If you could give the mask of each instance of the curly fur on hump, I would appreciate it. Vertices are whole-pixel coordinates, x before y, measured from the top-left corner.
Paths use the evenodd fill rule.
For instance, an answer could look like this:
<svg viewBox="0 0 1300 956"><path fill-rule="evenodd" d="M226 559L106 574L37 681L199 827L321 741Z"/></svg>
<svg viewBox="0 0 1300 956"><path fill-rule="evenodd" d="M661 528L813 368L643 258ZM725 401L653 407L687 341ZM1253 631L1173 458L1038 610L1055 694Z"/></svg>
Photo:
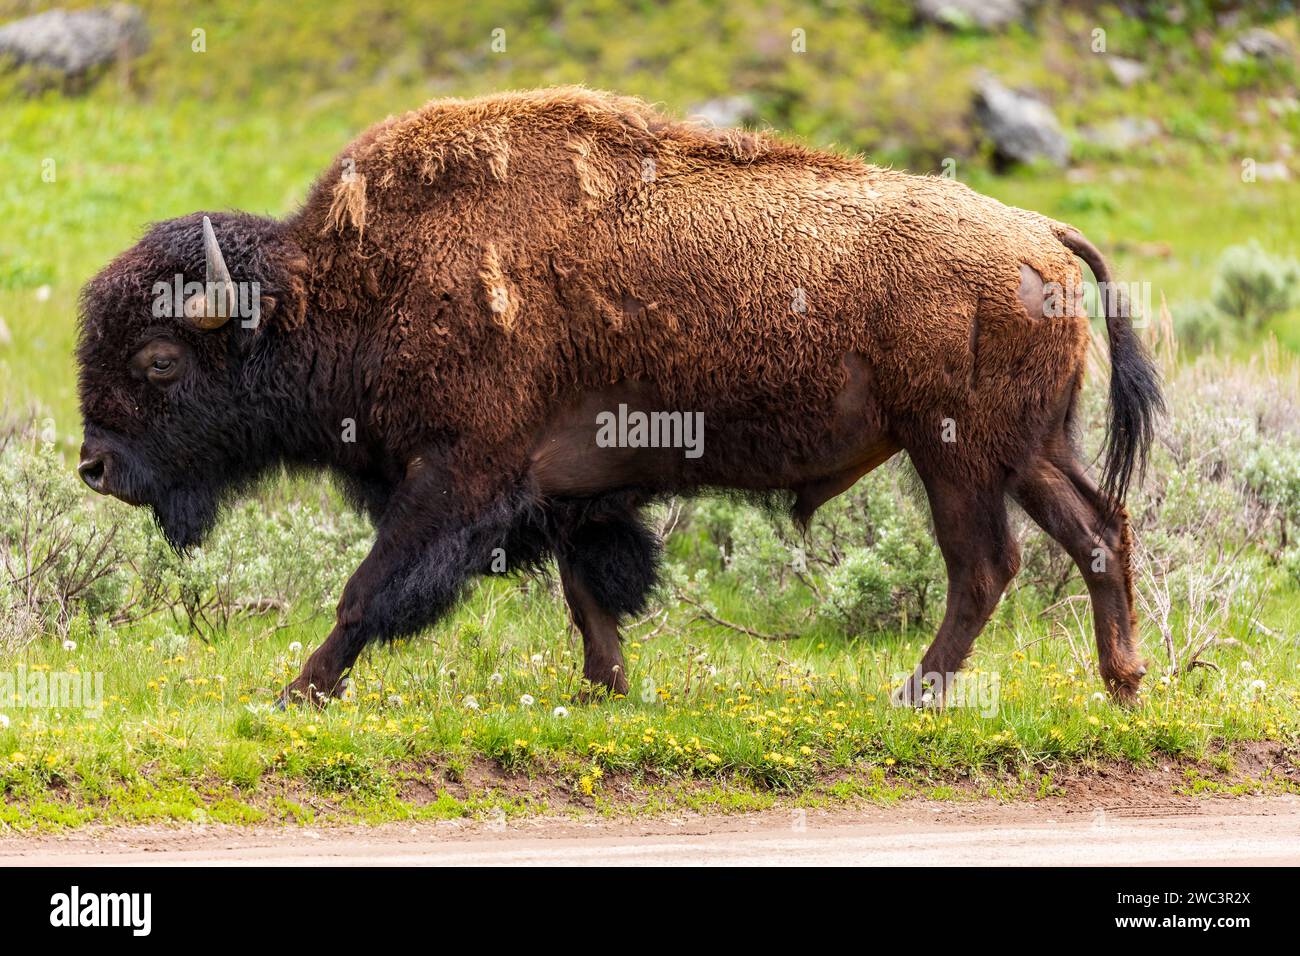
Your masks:
<svg viewBox="0 0 1300 956"><path fill-rule="evenodd" d="M496 463L495 475L521 474L528 439L558 400L619 381L653 381L667 407L742 415L754 422L747 441L754 455L810 453L844 382L843 355L863 355L878 382L883 410L913 457L940 454L938 419L958 421L963 445L983 449L960 464L980 474L1015 462L1035 424L1077 376L1087 347L1087 322L1074 310L1052 322L1030 317L1017 297L1023 263L1048 282L1077 287L1080 269L1046 217L1005 206L949 179L909 175L751 132L719 131L667 118L639 100L576 87L439 101L374 126L343 151L289 226L311 263L312 312L323 323L364 325L376 367L368 412L393 449L417 449L433 425L461 437L463 461Z"/></svg>

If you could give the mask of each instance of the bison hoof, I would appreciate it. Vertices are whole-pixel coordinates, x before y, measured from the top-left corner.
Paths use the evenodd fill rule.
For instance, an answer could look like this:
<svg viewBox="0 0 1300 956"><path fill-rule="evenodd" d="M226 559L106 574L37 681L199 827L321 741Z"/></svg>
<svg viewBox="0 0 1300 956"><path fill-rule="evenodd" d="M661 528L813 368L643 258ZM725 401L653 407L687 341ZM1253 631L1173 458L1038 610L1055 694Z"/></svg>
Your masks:
<svg viewBox="0 0 1300 956"><path fill-rule="evenodd" d="M1105 676L1105 683L1112 699L1118 704L1124 706L1133 706L1138 702L1140 684L1147 671L1145 664L1141 664L1129 671Z"/></svg>
<svg viewBox="0 0 1300 956"><path fill-rule="evenodd" d="M599 677L594 677L588 674L584 678L585 687L575 696L578 703L589 704L611 699L617 696L627 696L628 685L621 668L616 666Z"/></svg>
<svg viewBox="0 0 1300 956"><path fill-rule="evenodd" d="M916 709L941 708L943 704L943 689L934 684L919 680L914 676L908 678L893 694L891 701L895 707L910 707Z"/></svg>
<svg viewBox="0 0 1300 956"><path fill-rule="evenodd" d="M1139 695L1137 683L1116 683L1109 684L1109 692L1112 699L1116 704L1126 707L1134 706L1138 703Z"/></svg>
<svg viewBox="0 0 1300 956"><path fill-rule="evenodd" d="M285 711L290 707L304 704L318 708L322 708L330 701L330 695L318 690L314 684L302 684L297 680L285 688L277 700L275 707L277 711Z"/></svg>

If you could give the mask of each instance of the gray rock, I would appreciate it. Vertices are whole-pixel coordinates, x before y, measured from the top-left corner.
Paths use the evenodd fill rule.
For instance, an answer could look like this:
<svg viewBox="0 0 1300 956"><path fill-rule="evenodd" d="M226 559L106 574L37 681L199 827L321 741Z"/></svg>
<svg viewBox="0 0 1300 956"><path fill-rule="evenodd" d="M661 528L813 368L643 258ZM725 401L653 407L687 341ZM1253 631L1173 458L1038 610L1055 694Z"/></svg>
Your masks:
<svg viewBox="0 0 1300 956"><path fill-rule="evenodd" d="M922 19L938 24L963 29L974 26L991 32L1023 18L1029 4L1024 0L916 0L916 12Z"/></svg>
<svg viewBox="0 0 1300 956"><path fill-rule="evenodd" d="M1264 182L1291 181L1291 171L1284 161L1273 161L1264 163L1257 163L1255 169L1256 180Z"/></svg>
<svg viewBox="0 0 1300 956"><path fill-rule="evenodd" d="M144 15L138 8L122 3L107 7L76 11L52 10L0 26L0 56L6 55L20 63L47 68L69 76L80 75L95 67L110 63L121 57L135 57L148 49L149 37Z"/></svg>
<svg viewBox="0 0 1300 956"><path fill-rule="evenodd" d="M1125 88L1132 86L1146 77L1148 70L1146 65L1136 60L1114 55L1107 55L1106 60L1107 64L1116 80Z"/></svg>
<svg viewBox="0 0 1300 956"><path fill-rule="evenodd" d="M1263 28L1252 28L1243 32L1227 45L1222 58L1227 62L1241 62L1249 57L1271 61L1289 59L1294 55L1290 45L1279 36Z"/></svg>
<svg viewBox="0 0 1300 956"><path fill-rule="evenodd" d="M1058 166L1066 166L1071 148L1054 115L1046 105L1036 98L1011 90L995 79L987 77L977 83L974 100L974 117L993 143L997 153L1002 159L1026 163L1044 159Z"/></svg>
<svg viewBox="0 0 1300 956"><path fill-rule="evenodd" d="M697 104L688 110L690 117L716 127L735 127L757 118L757 109L752 97L746 94L716 98Z"/></svg>
<svg viewBox="0 0 1300 956"><path fill-rule="evenodd" d="M1149 142L1161 133L1161 125L1150 118L1142 117L1122 117L1080 129L1080 135L1089 142L1117 151L1128 149Z"/></svg>
<svg viewBox="0 0 1300 956"><path fill-rule="evenodd" d="M1293 96L1281 96L1266 99L1265 104L1271 116L1277 119L1284 119L1288 114L1300 112L1300 100Z"/></svg>

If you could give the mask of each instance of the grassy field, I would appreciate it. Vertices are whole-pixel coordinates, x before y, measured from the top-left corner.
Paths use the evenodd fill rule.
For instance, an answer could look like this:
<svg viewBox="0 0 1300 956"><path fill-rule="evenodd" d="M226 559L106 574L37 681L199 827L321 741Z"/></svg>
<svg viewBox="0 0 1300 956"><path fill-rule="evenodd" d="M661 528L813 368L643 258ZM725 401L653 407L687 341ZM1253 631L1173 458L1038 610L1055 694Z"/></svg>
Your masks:
<svg viewBox="0 0 1300 956"><path fill-rule="evenodd" d="M103 715L88 719L77 711L32 712L0 734L0 783L7 791L0 819L15 827L53 827L91 822L385 820L549 811L643 809L648 802L735 809L764 804L776 794L825 801L911 796L1049 796L1062 770L1174 760L1182 768L1185 792L1295 789L1294 773L1235 774L1234 746L1247 741L1281 741L1293 757L1298 728L1295 641L1261 645L1246 620L1227 622L1239 642L1212 655L1218 671L1201 670L1182 680L1154 679L1141 707L1121 710L1106 701L1091 665L1088 637L1071 636L1012 597L979 642L965 706L922 712L890 706L889 695L929 640L929 633L874 634L858 640L827 632L776 644L693 624L679 609L653 637L647 624L631 630L627 646L631 695L597 705L579 705L581 650L567 634L562 605L542 582L525 588L499 581L482 588L453 619L417 641L366 657L347 699L322 711L274 712L269 703L321 634L321 627L243 621L211 644L154 623L105 642L31 648L19 661L26 669L104 674ZM1276 630L1295 633L1298 607L1293 599L1272 601L1261 616ZM740 603L715 592L722 614L746 620Z"/></svg>
<svg viewBox="0 0 1300 956"><path fill-rule="evenodd" d="M1297 786L1300 691L1296 678L1300 591L1288 524L1300 510L1296 408L1300 313L1293 305L1220 347L1226 356L1164 355L1176 421L1162 430L1160 461L1132 509L1151 550L1145 568L1142 643L1152 668L1140 705L1119 710L1101 694L1086 603L1035 534L1032 559L975 647L971 706L918 711L890 706L890 692L932 637L943 577L917 570L939 597L914 613L891 590L888 611L863 624L825 611L843 572L830 558L806 581L790 572L784 530L738 508L723 516L689 512L669 539L670 575L648 618L628 628L629 697L579 705L581 655L553 581L485 581L453 617L415 640L365 656L349 698L323 711L273 712L270 702L329 628L332 598L364 549L364 529L341 524L336 496L310 483L271 483L248 520L275 524L292 502L310 502L331 529L297 579L314 582L310 599L292 587L260 608L279 555L292 555L300 524L280 521L277 552L231 523L220 574L207 567L189 599L184 568L167 563L167 593L139 617L91 602L38 608L38 631L4 628L0 672L44 686L57 674L103 681L103 712L0 701L0 824L23 828L131 821L309 822L497 815L559 810L741 809L780 799L820 801L971 795L1045 797L1063 771L1175 762L1190 793ZM1108 253L1125 281L1147 282L1174 315L1211 296L1223 249L1253 240L1277 256L1300 256L1300 181L1242 181L1241 158L1271 159L1300 129L1300 113L1268 104L1296 94L1294 70L1210 69L1199 5L1190 24L1138 26L1108 7L1063 14L1050 3L1033 28L994 36L918 29L900 4L876 4L869 18L835 5L750 12L690 3L592 5L586 18L530 2L361 13L342 3L312 8L216 2L197 14L170 3L143 3L155 32L153 50L126 75L112 74L87 94L0 92L0 386L13 492L43 443L60 462L80 443L71 351L79 286L152 221L204 208L288 213L333 154L369 123L437 96L567 81L637 93L679 112L740 87L754 92L756 122L925 173L954 155L959 178L1002 200L1074 222ZM989 65L1049 96L1068 129L1113 116L1156 117L1161 135L1121 156L1081 143L1070 171L1031 167L999 176L962 118L972 76ZM1150 60L1155 80L1122 90L1082 50L1095 23L1105 23L1115 49ZM56 516L96 528L134 519L43 473L38 486L69 504ZM843 506L869 523L908 505L905 491L872 505L864 493ZM142 589L137 561L116 573L113 595L134 602ZM1238 765L1242 745L1270 744L1272 770ZM796 25L813 40L807 59L782 54ZM14 564L7 561L6 619L19 614ZM157 540L139 527L122 555L144 554ZM835 538L834 515L814 528L812 550ZM486 52L495 27L511 37L507 56ZM1163 588L1173 595L1167 622L1151 620ZM0 0L0 22L31 6ZM191 51L194 28L206 29L207 53ZM718 522L729 528L726 561L718 557ZM17 507L2 520L10 554ZM1230 588L1215 568L1241 568ZM1205 588L1233 592L1216 605ZM900 477L867 478L875 490Z"/></svg>

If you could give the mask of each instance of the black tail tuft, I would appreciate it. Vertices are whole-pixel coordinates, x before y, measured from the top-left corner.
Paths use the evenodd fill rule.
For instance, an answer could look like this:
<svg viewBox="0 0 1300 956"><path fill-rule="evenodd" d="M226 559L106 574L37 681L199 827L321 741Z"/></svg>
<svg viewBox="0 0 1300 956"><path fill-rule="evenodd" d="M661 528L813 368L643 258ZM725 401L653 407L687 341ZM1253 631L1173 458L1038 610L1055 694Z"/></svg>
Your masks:
<svg viewBox="0 0 1300 956"><path fill-rule="evenodd" d="M1066 228L1056 233L1064 245L1088 264L1097 282L1104 311L1110 351L1111 373L1109 400L1109 419L1105 441L1101 488L1113 511L1122 507L1134 475L1143 475L1157 419L1165 410L1158 373L1146 348L1131 326L1127 298L1122 289L1113 283L1107 265L1098 250L1075 229Z"/></svg>

